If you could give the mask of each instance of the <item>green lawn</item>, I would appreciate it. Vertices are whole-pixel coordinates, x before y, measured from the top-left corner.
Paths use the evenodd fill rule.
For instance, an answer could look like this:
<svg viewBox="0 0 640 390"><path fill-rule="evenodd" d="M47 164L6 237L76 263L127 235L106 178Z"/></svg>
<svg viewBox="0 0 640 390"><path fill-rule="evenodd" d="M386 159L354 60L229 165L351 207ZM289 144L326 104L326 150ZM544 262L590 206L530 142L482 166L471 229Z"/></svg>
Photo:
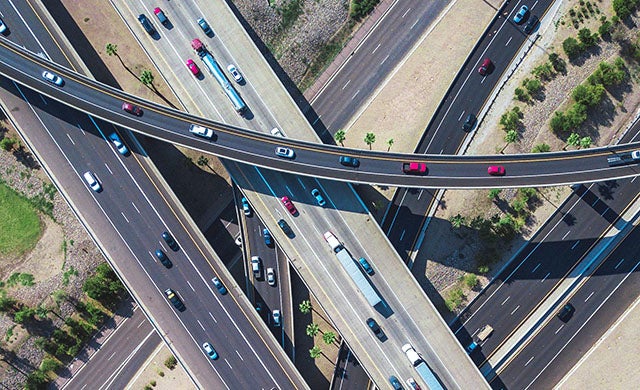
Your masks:
<svg viewBox="0 0 640 390"><path fill-rule="evenodd" d="M9 187L4 184L0 183L0 254L5 255L20 255L33 248L41 236L42 230L40 219L37 212L28 200Z"/></svg>

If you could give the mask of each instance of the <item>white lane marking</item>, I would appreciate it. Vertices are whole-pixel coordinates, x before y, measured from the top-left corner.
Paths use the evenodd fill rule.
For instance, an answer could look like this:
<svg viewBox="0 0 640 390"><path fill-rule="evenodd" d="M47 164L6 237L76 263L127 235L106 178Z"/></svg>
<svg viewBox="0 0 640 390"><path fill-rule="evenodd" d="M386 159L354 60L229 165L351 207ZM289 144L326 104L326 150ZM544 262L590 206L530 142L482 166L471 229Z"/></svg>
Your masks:
<svg viewBox="0 0 640 390"><path fill-rule="evenodd" d="M225 361L232 370L233 368L227 359L226 358L224 359Z"/></svg>
<svg viewBox="0 0 640 390"><path fill-rule="evenodd" d="M130 222L125 215L124 212L121 212L121 214L128 224L129 222L130 224Z"/></svg>
<svg viewBox="0 0 640 390"><path fill-rule="evenodd" d="M463 110L459 116L457 120L460 121L464 115L465 111Z"/></svg>
<svg viewBox="0 0 640 390"><path fill-rule="evenodd" d="M78 124L77 127L81 130L82 134L86 136L86 133L82 127L81 124Z"/></svg>
<svg viewBox="0 0 640 390"><path fill-rule="evenodd" d="M299 184L300 184L304 191L307 191L307 187L304 184L303 180L300 179L300 177L297 177L297 180Z"/></svg>
<svg viewBox="0 0 640 390"><path fill-rule="evenodd" d="M114 352L106 359L109 361L114 357L117 351L115 352Z"/></svg>
<svg viewBox="0 0 640 390"><path fill-rule="evenodd" d="M535 8L538 3L538 1L535 1L533 5L530 9L531 11Z"/></svg>
<svg viewBox="0 0 640 390"><path fill-rule="evenodd" d="M107 170L108 170L111 175L113 175L113 173L109 166L108 167L107 163L104 164Z"/></svg>
<svg viewBox="0 0 640 390"><path fill-rule="evenodd" d="M194 288L188 280L186 281L190 288L195 292L195 289Z"/></svg>
<svg viewBox="0 0 640 390"><path fill-rule="evenodd" d="M545 281L550 274L550 272L546 274L544 278L539 282L543 283Z"/></svg>
<svg viewBox="0 0 640 390"><path fill-rule="evenodd" d="M43 95L39 95L39 96L41 99L43 103L43 104L48 105L48 102L47 101Z"/></svg>
<svg viewBox="0 0 640 390"><path fill-rule="evenodd" d="M424 189L421 189L417 198L419 201L421 197L424 192Z"/></svg>
<svg viewBox="0 0 640 390"><path fill-rule="evenodd" d="M534 358L533 355L525 364L524 366L526 367Z"/></svg>
<svg viewBox="0 0 640 390"><path fill-rule="evenodd" d="M420 20L421 19L416 19L416 21L411 25L410 30L412 30L417 24Z"/></svg>
<svg viewBox="0 0 640 390"><path fill-rule="evenodd" d="M590 205L593 207L599 202L599 198L598 198Z"/></svg>
<svg viewBox="0 0 640 390"><path fill-rule="evenodd" d="M604 215L608 210L609 212L610 207L607 207L600 215L600 216L604 216Z"/></svg>
<svg viewBox="0 0 640 390"><path fill-rule="evenodd" d="M568 235L569 235L571 231L570 230L568 231L567 232L562 238L563 241Z"/></svg>
<svg viewBox="0 0 640 390"><path fill-rule="evenodd" d="M144 326L147 322L146 323L145 318L142 318L138 325L136 327L138 330L143 324Z"/></svg>
<svg viewBox="0 0 640 390"><path fill-rule="evenodd" d="M131 203L135 210L140 214L140 211L139 210L133 201Z"/></svg>
<svg viewBox="0 0 640 390"><path fill-rule="evenodd" d="M506 43L505 42L505 46L508 46L511 41L513 37L510 37Z"/></svg>
<svg viewBox="0 0 640 390"><path fill-rule="evenodd" d="M201 320L197 320L197 322L204 331L206 332L206 329L200 321Z"/></svg>
<svg viewBox="0 0 640 390"><path fill-rule="evenodd" d="M411 8L408 8L404 13L402 16L403 19L411 10Z"/></svg>
<svg viewBox="0 0 640 390"><path fill-rule="evenodd" d="M520 305L519 305L509 314L512 315L519 309Z"/></svg>
<svg viewBox="0 0 640 390"><path fill-rule="evenodd" d="M563 328L564 326L564 324L563 324L553 333L557 335Z"/></svg>
<svg viewBox="0 0 640 390"><path fill-rule="evenodd" d="M241 355L238 350L235 350L236 353L242 361L244 361L243 357Z"/></svg>
<svg viewBox="0 0 640 390"><path fill-rule="evenodd" d="M371 53L372 54L374 54L381 45L382 44L378 44L375 48Z"/></svg>
<svg viewBox="0 0 640 390"><path fill-rule="evenodd" d="M75 143L69 134L68 133L66 134L71 143L75 146Z"/></svg>
<svg viewBox="0 0 640 390"><path fill-rule="evenodd" d="M404 235L405 237L406 229L403 229L403 230L399 239L401 241L403 241Z"/></svg>
<svg viewBox="0 0 640 390"><path fill-rule="evenodd" d="M621 259L614 268L614 269L618 269L620 265L624 262L624 259Z"/></svg>
<svg viewBox="0 0 640 390"><path fill-rule="evenodd" d="M586 302L593 296L594 292L592 291L590 295L589 293L589 296L583 301Z"/></svg>
<svg viewBox="0 0 640 390"><path fill-rule="evenodd" d="M578 240L571 248L571 250L575 249L575 248L580 242L580 240Z"/></svg>
<svg viewBox="0 0 640 390"><path fill-rule="evenodd" d="M634 176L632 180L631 179L631 183L632 183L636 180L638 176Z"/></svg>
<svg viewBox="0 0 640 390"><path fill-rule="evenodd" d="M350 78L344 85L342 88L343 91L349 84L351 80Z"/></svg>
<svg viewBox="0 0 640 390"><path fill-rule="evenodd" d="M359 94L360 90L356 91L356 93L352 96L351 100L355 99L355 97Z"/></svg>
<svg viewBox="0 0 640 390"><path fill-rule="evenodd" d="M380 63L380 65L383 65L389 57L389 55L387 55Z"/></svg>
<svg viewBox="0 0 640 390"><path fill-rule="evenodd" d="M505 304L510 298L510 296L508 296L501 304L501 306Z"/></svg>
<svg viewBox="0 0 640 390"><path fill-rule="evenodd" d="M212 318L215 323L217 323L217 321L211 312L208 312L209 316Z"/></svg>
<svg viewBox="0 0 640 390"><path fill-rule="evenodd" d="M149 338L155 334L155 330L152 326L152 328L144 339L140 341L136 347L131 352L120 364L112 373L107 379L99 388L101 390L110 388L112 384L119 376L121 372L135 356L143 345L146 343ZM139 374L137 374L134 378L132 383L134 383ZM84 364L81 369L85 367ZM152 357L156 355L150 356Z"/></svg>
<svg viewBox="0 0 640 390"><path fill-rule="evenodd" d="M534 269L530 272L533 273L540 267L541 263L539 263L533 268Z"/></svg>

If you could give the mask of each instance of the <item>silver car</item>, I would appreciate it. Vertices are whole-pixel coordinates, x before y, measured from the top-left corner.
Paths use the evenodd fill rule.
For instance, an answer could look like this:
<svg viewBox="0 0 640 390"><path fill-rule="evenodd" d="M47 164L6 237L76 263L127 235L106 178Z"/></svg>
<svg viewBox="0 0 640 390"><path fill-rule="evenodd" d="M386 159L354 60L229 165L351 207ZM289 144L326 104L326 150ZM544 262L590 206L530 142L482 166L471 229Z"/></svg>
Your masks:
<svg viewBox="0 0 640 390"><path fill-rule="evenodd" d="M64 80L59 76L51 72L47 71L43 71L42 76L44 79L58 86L62 86L64 84Z"/></svg>
<svg viewBox="0 0 640 390"><path fill-rule="evenodd" d="M83 174L84 179L92 190L96 192L101 192L102 190L101 184L99 182L95 176L91 171L88 171Z"/></svg>
<svg viewBox="0 0 640 390"><path fill-rule="evenodd" d="M275 273L273 268L267 268L266 274L267 276L267 281L269 285L274 286L275 286L276 281L275 278Z"/></svg>
<svg viewBox="0 0 640 390"><path fill-rule="evenodd" d="M277 146L275 150L275 153L277 156L289 159L293 159L295 157L295 153L292 149L285 147L281 146Z"/></svg>
<svg viewBox="0 0 640 390"><path fill-rule="evenodd" d="M239 72L235 66L236 65L231 64L229 65L228 65L227 69L231 75L232 75L236 82L240 83L243 81L243 77Z"/></svg>

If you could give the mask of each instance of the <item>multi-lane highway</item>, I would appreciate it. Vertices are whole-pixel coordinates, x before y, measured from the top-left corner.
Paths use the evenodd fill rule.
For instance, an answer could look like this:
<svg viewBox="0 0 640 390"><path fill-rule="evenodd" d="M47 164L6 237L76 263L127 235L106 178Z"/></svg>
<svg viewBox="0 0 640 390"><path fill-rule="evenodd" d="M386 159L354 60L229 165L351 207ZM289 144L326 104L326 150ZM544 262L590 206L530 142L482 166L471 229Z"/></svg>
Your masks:
<svg viewBox="0 0 640 390"><path fill-rule="evenodd" d="M277 170L345 181L397 186L433 188L484 188L522 186L541 186L562 183L594 181L633 176L639 174L634 166L609 167L605 157L617 151L635 150L640 145L620 146L578 151L549 153L541 155L480 156L440 156L432 155L418 158L414 155L345 149L331 146L274 137L199 118L136 98L52 63L5 40L0 38L0 73L30 88L94 116L147 135L227 158ZM424 160L428 165L428 175L421 176L402 174L402 161ZM188 134L190 123L198 123L217 130L213 141L198 139ZM138 103L146 112L141 118L122 111L122 100ZM42 79L42 69L48 69L62 76L65 81L63 88ZM337 158L342 155L357 156L362 160L358 169L349 168L339 164ZM273 151L277 145L290 146L295 152L295 159L289 159L276 156ZM508 175L500 177L486 175L489 165L504 165Z"/></svg>

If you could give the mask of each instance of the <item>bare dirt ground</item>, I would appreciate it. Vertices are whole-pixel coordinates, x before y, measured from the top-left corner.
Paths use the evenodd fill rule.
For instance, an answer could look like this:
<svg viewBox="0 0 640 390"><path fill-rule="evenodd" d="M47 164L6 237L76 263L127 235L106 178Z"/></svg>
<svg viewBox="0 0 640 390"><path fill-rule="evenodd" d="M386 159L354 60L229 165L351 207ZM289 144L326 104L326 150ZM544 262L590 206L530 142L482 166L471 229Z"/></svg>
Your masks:
<svg viewBox="0 0 640 390"><path fill-rule="evenodd" d="M171 356L171 352L164 344L160 344L159 348L151 354L136 377L130 382L127 389L137 390L144 389L146 385L158 390L179 390L195 388L186 373L182 366L178 365L172 370L168 369L164 364L165 360Z"/></svg>

